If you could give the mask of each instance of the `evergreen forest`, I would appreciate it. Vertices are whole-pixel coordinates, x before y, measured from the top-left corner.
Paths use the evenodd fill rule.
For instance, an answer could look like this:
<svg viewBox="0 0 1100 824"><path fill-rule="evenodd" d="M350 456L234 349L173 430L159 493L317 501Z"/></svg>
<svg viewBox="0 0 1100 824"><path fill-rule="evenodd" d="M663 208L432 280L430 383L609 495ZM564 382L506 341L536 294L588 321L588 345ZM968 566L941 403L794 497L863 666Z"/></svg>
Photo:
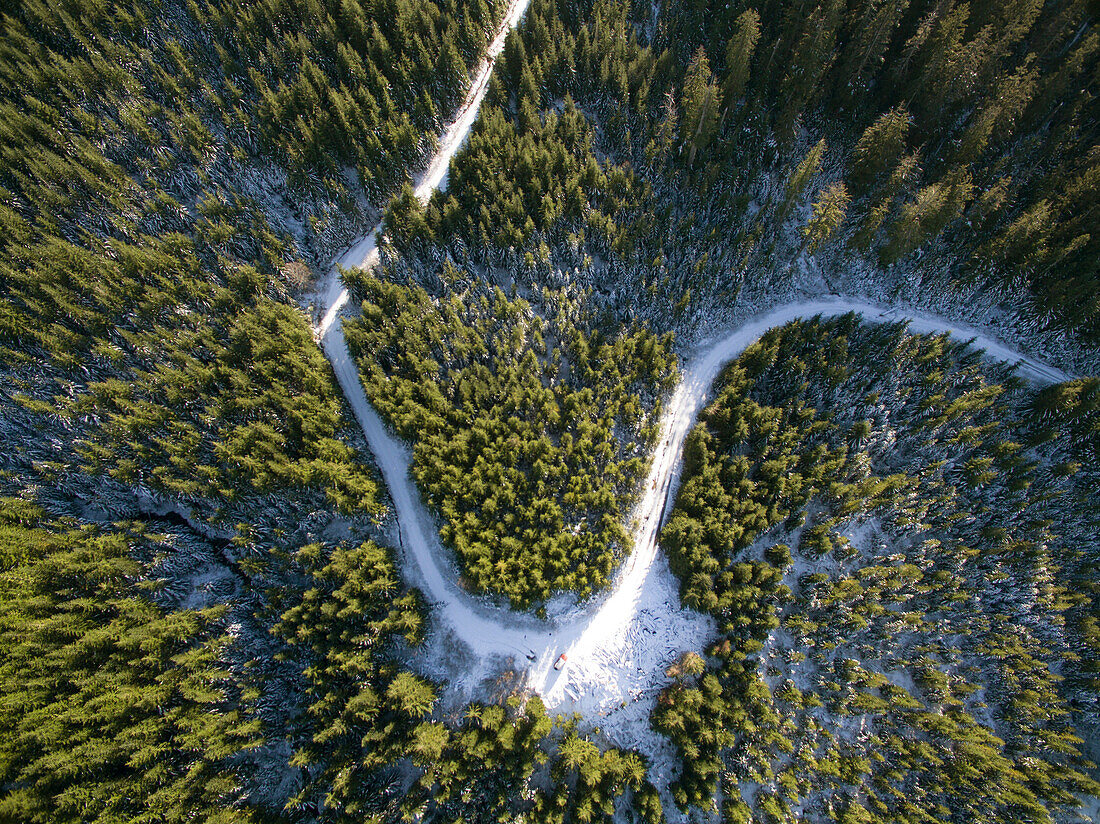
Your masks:
<svg viewBox="0 0 1100 824"><path fill-rule="evenodd" d="M1100 141L1098 6L1084 0L202 0L12 0L0 7L0 824L159 822L677 824L1087 822L1100 816ZM700 365L733 333L803 301L818 308L782 317L708 374ZM336 267L344 251L368 246L371 266ZM417 188L437 158L450 159L437 189ZM918 332L905 318L935 318L954 334ZM401 448L379 450L378 430Z"/></svg>
<svg viewBox="0 0 1100 824"><path fill-rule="evenodd" d="M713 400L686 442L683 486L661 539L679 579L684 603L715 615L720 637L659 698L652 721L677 744L684 770L673 790L678 804L710 808L717 794L730 820L786 820L792 816L851 821L1057 820L1063 807L1098 789L1070 718L1095 702L1097 651L1090 596L1097 559L1093 537L1063 519L1066 506L1082 508L1089 494L1060 443L1070 435L1043 420L1050 393L1036 394L1003 368L986 368L975 349L942 337L908 335L902 325L867 326L851 315L831 322L811 318L768 333L722 374Z"/></svg>

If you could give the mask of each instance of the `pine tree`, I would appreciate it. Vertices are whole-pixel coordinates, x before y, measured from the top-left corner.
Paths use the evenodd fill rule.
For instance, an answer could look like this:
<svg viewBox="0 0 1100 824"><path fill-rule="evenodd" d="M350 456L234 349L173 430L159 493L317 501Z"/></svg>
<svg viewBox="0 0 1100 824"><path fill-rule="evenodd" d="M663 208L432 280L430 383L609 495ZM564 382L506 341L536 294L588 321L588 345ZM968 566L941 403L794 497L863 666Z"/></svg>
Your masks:
<svg viewBox="0 0 1100 824"><path fill-rule="evenodd" d="M721 95L712 75L705 51L700 46L689 64L681 96L681 109L683 113L680 125L681 146L688 151L687 165L693 168L697 152L707 148L717 132L719 110Z"/></svg>
<svg viewBox="0 0 1100 824"><path fill-rule="evenodd" d="M725 57L725 75L722 86L723 118L740 99L749 79L751 63L756 46L760 38L760 18L756 10L750 8L743 12L735 22L735 30L727 46Z"/></svg>
<svg viewBox="0 0 1100 824"><path fill-rule="evenodd" d="M859 98L872 81L901 19L908 7L910 0L862 0L855 10L849 12L849 23L850 37L844 47L835 95L839 102L846 107ZM864 77L870 73L871 77Z"/></svg>
<svg viewBox="0 0 1100 824"><path fill-rule="evenodd" d="M776 118L776 131L783 140L789 139L794 133L795 124L826 74L836 57L835 49L838 29L841 22L844 6L843 0L822 0L805 21L802 34L786 67L781 88L781 103Z"/></svg>
<svg viewBox="0 0 1100 824"><path fill-rule="evenodd" d="M407 181L400 191L390 202L383 217L384 232L398 244L400 248L406 249L419 241L429 240L433 234L427 220L424 208L411 185Z"/></svg>
<svg viewBox="0 0 1100 824"><path fill-rule="evenodd" d="M1053 206L1047 199L1041 199L1025 210L995 238L990 246L990 254L995 260L1031 270L1044 262L1049 253L1049 236L1055 224Z"/></svg>
<svg viewBox="0 0 1100 824"><path fill-rule="evenodd" d="M899 106L881 115L865 130L854 148L849 166L848 182L857 197L869 191L876 178L889 169L893 169L904 152L911 119L904 107Z"/></svg>
<svg viewBox="0 0 1100 824"><path fill-rule="evenodd" d="M836 231L844 219L850 198L844 183L836 183L827 188L813 205L811 218L803 228L802 233L811 253L815 252L822 242Z"/></svg>
<svg viewBox="0 0 1100 824"><path fill-rule="evenodd" d="M921 189L913 200L903 205L901 214L890 229L890 241L879 254L883 263L893 263L940 233L946 225L961 213L972 197L973 187L970 173L965 169L952 172L940 180Z"/></svg>
<svg viewBox="0 0 1100 824"><path fill-rule="evenodd" d="M968 164L976 162L986 150L995 135L997 143L1009 142L1014 136L1019 119L1035 94L1038 83L1038 71L1034 66L1034 55L1029 55L1012 75L1001 80L996 90L987 103L974 111L963 134L958 140L951 162L955 164Z"/></svg>
<svg viewBox="0 0 1100 824"><path fill-rule="evenodd" d="M425 767L431 767L438 762L450 738L447 728L443 724L424 722L417 726L413 732L413 758L415 763Z"/></svg>
<svg viewBox="0 0 1100 824"><path fill-rule="evenodd" d="M780 212L781 216L786 214L792 204L801 196L809 182L820 170L822 159L827 149L826 141L823 137L807 154L793 172L787 182L785 199Z"/></svg>
<svg viewBox="0 0 1100 824"><path fill-rule="evenodd" d="M662 109L662 116L657 125L656 132L647 145L645 153L648 163L664 162L668 158L671 151L678 123L678 115L674 93L671 89L666 92Z"/></svg>
<svg viewBox="0 0 1100 824"><path fill-rule="evenodd" d="M926 123L937 117L945 117L961 101L967 98L978 87L979 73L988 60L992 49L990 29L981 29L971 41L966 41L970 8L968 3L956 5L952 1L946 10L933 9L922 22L905 47L898 71L905 71L911 59L915 66L908 78L907 97L921 117L921 122Z"/></svg>

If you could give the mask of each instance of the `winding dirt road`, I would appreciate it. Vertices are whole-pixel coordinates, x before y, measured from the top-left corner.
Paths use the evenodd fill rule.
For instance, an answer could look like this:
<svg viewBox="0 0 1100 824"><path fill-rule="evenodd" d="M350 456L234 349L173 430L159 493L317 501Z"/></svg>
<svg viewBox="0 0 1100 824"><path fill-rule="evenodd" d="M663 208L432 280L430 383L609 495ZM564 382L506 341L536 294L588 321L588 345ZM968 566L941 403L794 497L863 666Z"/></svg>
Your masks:
<svg viewBox="0 0 1100 824"><path fill-rule="evenodd" d="M530 661L527 683L553 706L566 705L593 712L605 711L647 689L654 669L662 670L672 656L710 634L705 617L676 608L675 590L664 562L656 569L658 532L678 485L683 445L721 368L768 330L800 317L833 316L855 311L871 322L899 320L892 310L855 300L800 301L777 307L712 344L689 362L662 418L660 440L634 516L634 548L609 593L572 621L554 624L495 608L459 590L430 514L426 511L410 475L411 451L388 430L368 402L345 340L339 315L332 320L323 340L324 349L379 465L396 510L403 547L416 563L419 581L443 621L479 657L503 656ZM940 317L907 315L911 331L943 333L972 340L992 358L1019 363L1019 373L1042 385L1070 377L1043 363L1016 353L991 339ZM647 613L648 649L637 649L631 631L642 613ZM563 673L553 670L553 661L564 650L570 661Z"/></svg>
<svg viewBox="0 0 1100 824"><path fill-rule="evenodd" d="M436 616L480 659L506 657L527 668L527 684L543 696L548 706L607 716L648 695L673 656L685 649L698 649L712 632L708 618L679 608L675 581L657 550L657 534L678 486L683 444L720 369L769 329L800 317L858 312L868 321L890 321L908 318L911 331L945 333L972 340L992 358L1019 363L1022 375L1042 384L1068 379L1067 374L1016 352L974 330L931 315L899 315L896 310L846 298L792 303L776 307L706 346L687 362L683 377L663 415L660 438L641 499L632 516L634 548L609 592L566 620L553 623L499 609L458 589L453 561L440 543L432 516L426 511L410 475L411 451L390 433L368 402L342 330L341 312L349 300L335 265L316 297L323 313L315 331L374 454L394 504L402 546L415 569L405 568L406 577L424 590ZM469 133L486 90L492 67L510 29L520 21L529 0L515 0L454 122L445 132L438 149L416 190L425 201L434 189L445 186L448 164ZM378 261L374 230L349 249L336 263L343 268L371 267ZM560 652L568 653L568 665L560 672L552 668ZM629 723L623 730L642 729L646 724ZM649 713L639 702L639 721Z"/></svg>

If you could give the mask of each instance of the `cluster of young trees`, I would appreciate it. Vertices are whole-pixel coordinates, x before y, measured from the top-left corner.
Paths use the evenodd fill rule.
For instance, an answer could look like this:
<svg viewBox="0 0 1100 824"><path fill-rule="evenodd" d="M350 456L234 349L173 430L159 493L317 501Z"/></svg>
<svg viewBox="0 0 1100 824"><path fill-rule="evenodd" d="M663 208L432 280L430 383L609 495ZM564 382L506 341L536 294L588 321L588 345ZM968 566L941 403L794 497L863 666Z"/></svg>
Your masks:
<svg viewBox="0 0 1100 824"><path fill-rule="evenodd" d="M420 594L403 586L388 551L369 541L358 546L307 545L295 553L294 562L308 577L309 586L295 591L273 631L290 645L286 654L306 676L311 704L292 729L294 753L289 765L301 770L301 787L287 803L288 809L322 813L325 820L386 820L396 815L402 804L396 763L422 749L436 725L427 720L436 701L437 686L401 668L393 656L399 643L415 646L423 641L423 618Z"/></svg>
<svg viewBox="0 0 1100 824"><path fill-rule="evenodd" d="M607 338L580 315L568 294L538 291L541 313L521 298L510 299L499 289L459 288L467 275L446 263L440 278L457 286L436 298L420 286L402 286L359 271L348 275L362 306L362 318L345 323L345 334L359 365L369 399L400 435L415 443L413 473L423 493L443 517L442 539L455 550L468 583L476 591L503 594L517 608L539 604L555 592L574 591L584 597L606 586L629 541L621 523L646 466L646 449L655 440L659 398L675 378L675 358L670 352L671 336L659 337L644 329L625 330Z"/></svg>
<svg viewBox="0 0 1100 824"><path fill-rule="evenodd" d="M22 498L1 498L0 511L0 633L6 654L0 664L0 818L24 822L157 820L316 821L499 820L500 816L533 815L563 824L609 821L626 807L653 824L661 820L660 800L646 777L646 760L634 752L600 748L577 730L575 719L548 716L539 698L517 693L500 704L440 705L441 685L410 672L403 663L425 637L425 615L421 596L401 583L391 553L373 542L313 543L292 550L282 541L265 561L250 566L249 577L271 588L245 623L269 620L273 645L247 635L239 604L189 608L176 604L175 583L158 577L175 564L163 560L186 550L177 537L154 533L139 520L104 528L72 519L50 520L41 507ZM256 784L256 773L274 768L284 796ZM279 650L279 662L258 661L242 645Z"/></svg>
<svg viewBox="0 0 1100 824"><path fill-rule="evenodd" d="M131 374L129 382L116 377L93 381L72 405L72 415L98 418L98 424L78 448L90 472L102 471L127 484L144 484L184 498L232 502L243 495L312 488L324 490L329 501L345 512L379 509L378 484L342 436L347 431L341 399L329 375L324 357L297 311L266 298L232 312L232 296L224 289L220 296L230 310L226 315L195 320L161 343L156 364Z"/></svg>
<svg viewBox="0 0 1100 824"><path fill-rule="evenodd" d="M1100 563L1100 548L1096 544L1092 523L1096 512L1095 491L1100 476L1100 379L1082 378L1048 387L1035 396L1027 417L1027 442L1041 444L1051 452L1050 475L1068 489L1050 502L1054 512L1050 517L1057 525L1057 529L1076 550L1060 558L1061 572L1073 594L1071 607L1066 611L1066 619L1081 643L1075 651L1079 658L1072 667L1061 673L1071 705L1086 718L1100 718L1100 582L1094 572ZM1081 731L1085 740L1096 740L1095 722L1091 731Z"/></svg>
<svg viewBox="0 0 1100 824"><path fill-rule="evenodd" d="M254 107L262 150L271 151L299 175L342 175L342 164L355 168L364 191L373 199L389 195L421 157L429 136L441 126L443 117L457 106L466 90L469 70L479 61L505 4L498 0L467 3L395 0L296 3L280 0L251 3L232 1L199 5L192 10L197 25L213 42L228 91L236 101L243 97Z"/></svg>
<svg viewBox="0 0 1100 824"><path fill-rule="evenodd" d="M345 510L377 507L377 488L347 443L353 430L342 412L339 395L302 315L288 301L310 281L309 263L324 263L341 234L374 221L369 202L383 203L430 146L433 133L464 92L468 68L479 61L501 4L314 2L170 2L156 9L129 0L59 4L30 0L6 9L0 23L0 112L5 148L0 163L0 338L6 379L21 391L4 399L6 417L37 415L39 435L64 442L66 471L104 472L129 484L143 484L164 493L221 503L283 489L322 493Z"/></svg>
<svg viewBox="0 0 1100 824"><path fill-rule="evenodd" d="M592 126L567 95L560 113L552 109L541 114L525 100L517 123L511 122L500 107L486 104L461 154L453 163L447 192L436 192L424 209L409 188L393 200L385 215L384 230L402 252L416 243L429 244L441 242L474 251L474 257L491 259L507 251L526 250L528 266L534 265L534 253L542 264L549 263L547 240L559 245L570 235L590 238L595 248L624 251L639 230L623 217L649 196L648 188L627 167L599 161L592 148Z"/></svg>
<svg viewBox="0 0 1100 824"><path fill-rule="evenodd" d="M355 547L312 544L295 551L290 566L308 576L307 583L275 597L271 607L284 610L273 631L290 645L285 655L306 678L311 701L306 713L290 726L295 755L289 763L301 771L300 788L286 806L292 814L319 815L322 820L395 822L410 820L492 822L523 816L560 824L609 822L626 807L651 824L661 821L660 798L646 776L646 760L635 752L601 748L578 732L575 719L549 716L539 697L515 692L500 703L443 707L440 698L442 686L401 668L402 650L424 643L424 617L420 594L401 585L391 554L371 541Z"/></svg>
<svg viewBox="0 0 1100 824"><path fill-rule="evenodd" d="M1055 518L1078 484L1064 433L1050 431L1059 416L1088 418L1091 381L1033 392L1003 368L980 364L979 353L944 337L911 336L899 325L869 326L848 315L840 319L801 321L768 333L725 370L686 448L682 489L661 538L688 604L715 616L721 638L663 692L651 719L682 754L682 774L672 791L681 807L713 808L719 797L727 820L959 821L992 818L1055 821L1100 790L1081 747L1096 718L1080 675L1065 684L1061 673L1096 658L1095 596L1083 587L1082 555L1095 559L1095 510L1074 505L1075 517L1088 523L1061 531ZM1045 411L1046 432L1036 433L1036 411Z"/></svg>
<svg viewBox="0 0 1100 824"><path fill-rule="evenodd" d="M575 719L548 716L541 700L535 695L524 701L515 695L502 704L487 706L472 704L467 707L459 727L449 730L437 723L430 745L418 750L413 762L424 768L407 804L429 819L493 822L526 818L560 824L614 821L629 808L639 820L653 824L663 821L659 795L646 776L647 763L637 752L603 749L578 732Z"/></svg>

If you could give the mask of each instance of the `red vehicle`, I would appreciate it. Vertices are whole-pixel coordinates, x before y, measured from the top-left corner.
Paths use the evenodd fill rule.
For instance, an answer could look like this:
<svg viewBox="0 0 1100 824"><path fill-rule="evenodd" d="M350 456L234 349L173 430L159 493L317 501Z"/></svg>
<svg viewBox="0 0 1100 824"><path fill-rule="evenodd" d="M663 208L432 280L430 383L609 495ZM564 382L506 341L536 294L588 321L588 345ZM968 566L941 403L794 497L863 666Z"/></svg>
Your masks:
<svg viewBox="0 0 1100 824"><path fill-rule="evenodd" d="M556 661L554 665L554 670L561 670L565 666L567 659L567 655L563 652Z"/></svg>

